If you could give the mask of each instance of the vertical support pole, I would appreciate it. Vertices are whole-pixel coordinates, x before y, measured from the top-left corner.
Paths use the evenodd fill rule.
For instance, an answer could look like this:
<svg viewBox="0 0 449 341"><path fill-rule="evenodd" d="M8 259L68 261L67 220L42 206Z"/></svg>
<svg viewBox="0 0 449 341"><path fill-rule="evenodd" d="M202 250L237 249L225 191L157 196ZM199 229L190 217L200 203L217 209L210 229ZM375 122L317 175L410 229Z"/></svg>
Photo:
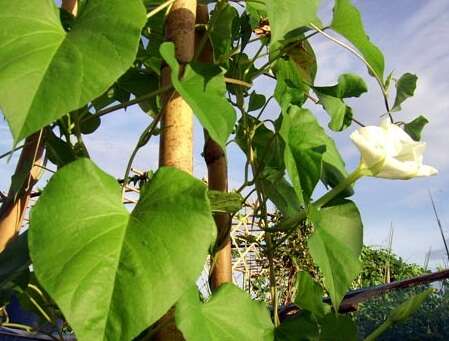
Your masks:
<svg viewBox="0 0 449 341"><path fill-rule="evenodd" d="M159 163L160 167L165 166L174 167L190 173L192 173L193 167L193 114L191 109L188 105L176 91L172 91L163 95L162 98L163 109L161 121L161 129ZM175 44L176 52L176 57L181 67L181 72L185 69L183 67L193 59L195 50L195 31L196 9L197 4L196 0L176 0L172 6L166 20L166 28L165 33L167 41L171 41ZM174 316L174 306L158 322L160 327L153 337L154 340L171 341L184 340L182 334L176 327ZM163 65L161 72L161 86L164 87L171 84L170 77L171 70L167 65Z"/></svg>
<svg viewBox="0 0 449 341"><path fill-rule="evenodd" d="M219 248L214 257L213 265L210 276L211 289L214 290L224 283L232 282L232 267L231 242L229 237L230 227L230 218L229 214L215 213L214 218L218 230L217 239L220 243ZM225 153L219 145L209 137L205 130L205 143L203 153L208 170L208 189L226 192L228 188L227 162ZM202 46L197 46L197 48L203 48L199 55L199 61L206 63L213 63L213 51L209 41ZM197 24L208 24L209 18L207 5L200 4L197 8ZM206 33L202 31L197 33L197 45L202 42Z"/></svg>
<svg viewBox="0 0 449 341"><path fill-rule="evenodd" d="M42 170L39 166L43 164L44 147L41 133L36 133L25 139L25 145L19 158L13 178L23 176L22 174L28 172L21 189L14 189L12 185L6 198L0 209L0 253L4 249L11 240L15 238L23 224L24 214L30 200L32 189L37 181Z"/></svg>

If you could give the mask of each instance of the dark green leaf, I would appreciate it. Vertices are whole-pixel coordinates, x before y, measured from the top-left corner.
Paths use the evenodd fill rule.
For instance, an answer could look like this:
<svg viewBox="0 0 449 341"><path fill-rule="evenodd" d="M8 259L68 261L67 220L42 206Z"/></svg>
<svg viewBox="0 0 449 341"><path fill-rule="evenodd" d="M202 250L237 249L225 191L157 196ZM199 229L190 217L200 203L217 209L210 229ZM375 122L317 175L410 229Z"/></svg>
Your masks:
<svg viewBox="0 0 449 341"><path fill-rule="evenodd" d="M130 93L122 89L115 83L115 84L101 95L93 100L92 99L92 104L94 108L98 111L104 108L117 101L121 103L130 100Z"/></svg>
<svg viewBox="0 0 449 341"><path fill-rule="evenodd" d="M252 147L254 154L254 160L259 170L262 171L264 167L269 167L281 171L285 169L283 160L284 148L284 142L279 134L274 132L266 127L262 122L251 116L247 116L245 121L248 126L246 133L243 124L245 122L241 119L237 127L236 137L236 141L244 153L247 153L247 137L245 134L251 136Z"/></svg>
<svg viewBox="0 0 449 341"><path fill-rule="evenodd" d="M358 97L367 91L367 87L363 79L356 75L352 74L342 74L339 78L337 84L333 86L321 87L312 87L319 98L319 102L330 116L331 120L328 127L335 131L340 131L350 126L352 122L352 109L344 103L343 98L354 97Z"/></svg>
<svg viewBox="0 0 449 341"><path fill-rule="evenodd" d="M26 231L19 235L16 239L11 241L7 246L0 254L0 288L4 288L5 284L18 278L24 271L28 273L28 268L31 262L30 260L28 246L28 232Z"/></svg>
<svg viewBox="0 0 449 341"><path fill-rule="evenodd" d="M353 5L351 0L336 0L336 1L333 13L334 13L333 20L331 24L332 29L339 33L353 44L360 52L365 59L372 67L377 77L382 81L384 72L384 56L377 46L371 42L365 31L360 13L357 8Z"/></svg>
<svg viewBox="0 0 449 341"><path fill-rule="evenodd" d="M323 290L319 284L315 282L309 273L304 271L300 271L297 275L296 286L296 291L295 304L302 309L308 310L315 315L319 317L324 316L330 309L329 305L323 303Z"/></svg>
<svg viewBox="0 0 449 341"><path fill-rule="evenodd" d="M237 10L226 2L219 2L212 13L208 31L213 48L214 54L214 59L217 64L227 63L232 49L233 35L233 24L234 20L239 18Z"/></svg>
<svg viewBox="0 0 449 341"><path fill-rule="evenodd" d="M299 74L302 79L310 85L314 83L315 78L317 71L317 63L316 56L312 47L307 40L303 40L298 46L294 48L288 48L288 55L295 63ZM299 38L303 39L303 37Z"/></svg>
<svg viewBox="0 0 449 341"><path fill-rule="evenodd" d="M34 1L20 0L14 1L0 0L0 20L2 27L0 33L0 105L12 131L15 143L59 118L64 114L79 108L107 90L115 80L131 66L137 50L141 29L145 22L145 9L140 0L102 0L90 1L76 19L71 30L67 33L62 27L59 16L59 12L53 0Z"/></svg>
<svg viewBox="0 0 449 341"><path fill-rule="evenodd" d="M256 28L260 23L263 19L267 17L265 6L265 1L263 0L262 1L258 0L247 0L246 3L246 10L250 19L250 24L252 29Z"/></svg>
<svg viewBox="0 0 449 341"><path fill-rule="evenodd" d="M328 313L320 322L321 330L320 341L357 341L357 328L354 322L350 316L338 315L334 313Z"/></svg>
<svg viewBox="0 0 449 341"><path fill-rule="evenodd" d="M391 110L392 112L401 111L401 104L407 99L413 96L416 88L417 79L418 79L416 75L408 73L405 73L396 83L396 96L394 104Z"/></svg>
<svg viewBox="0 0 449 341"><path fill-rule="evenodd" d="M209 300L203 304L200 301L198 292L195 287L180 299L176 306L176 325L182 332L187 341L231 341L240 340L263 341L269 341L273 340L274 328L267 308L265 304L261 302L253 301L246 292L231 284L224 284L217 289Z"/></svg>
<svg viewBox="0 0 449 341"><path fill-rule="evenodd" d="M49 182L32 212L29 240L31 258L38 280L56 302L75 331L78 340L130 340L161 317L195 282L203 267L209 248L215 237L215 226L211 215L206 186L202 182L183 172L172 168L161 168L143 188L141 198L131 215L122 204L121 189L116 180L103 172L87 159L80 159L59 170Z"/></svg>
<svg viewBox="0 0 449 341"><path fill-rule="evenodd" d="M273 70L277 79L275 91L274 95L283 112L287 112L290 105L302 106L307 99L306 94L309 90L309 87L303 81L297 65L293 59L290 58L286 59L281 59L277 61Z"/></svg>
<svg viewBox="0 0 449 341"><path fill-rule="evenodd" d="M294 0L265 0L266 8L271 30L271 46L274 46L283 40L288 33L303 26L307 26L311 23L321 25L319 20L317 17L317 13L319 5L319 0L304 0L300 1Z"/></svg>
<svg viewBox="0 0 449 341"><path fill-rule="evenodd" d="M250 96L248 107L248 112L255 111L262 108L265 105L266 101L266 97L263 95L258 94L254 91L253 91Z"/></svg>
<svg viewBox="0 0 449 341"><path fill-rule="evenodd" d="M77 157L71 145L65 141L57 137L50 129L45 129L45 139L46 155L51 162L60 168L69 163L77 159Z"/></svg>
<svg viewBox="0 0 449 341"><path fill-rule="evenodd" d="M212 65L193 63L187 66L182 80L178 80L179 70L179 65L175 57L175 48L173 43L164 43L161 47L160 51L162 56L170 66L172 70L171 78L173 85L190 106L212 139L220 145L224 150L226 142L234 127L236 116L235 112L232 106L225 98L225 87L224 76L221 70L218 66Z"/></svg>
<svg viewBox="0 0 449 341"><path fill-rule="evenodd" d="M285 218L294 216L301 208L301 206L294 189L290 183L288 183L284 177L284 171L280 171L277 169L269 168L265 168L262 173L260 182L263 189L263 191Z"/></svg>
<svg viewBox="0 0 449 341"><path fill-rule="evenodd" d="M363 79L357 75L347 73L339 76L337 84L332 86L319 87L315 86L313 89L322 94L343 99L341 98L360 97L364 93L368 91L367 85Z"/></svg>
<svg viewBox="0 0 449 341"><path fill-rule="evenodd" d="M420 116L416 118L412 121L404 125L404 130L411 136L413 140L418 141L420 141L422 131L424 128L429 122L427 118L421 115Z"/></svg>
<svg viewBox="0 0 449 341"><path fill-rule="evenodd" d="M79 125L80 123L80 132L83 134L88 135L86 134L91 134L97 130L100 127L101 121L100 117L97 116L88 112L86 112L80 120Z"/></svg>
<svg viewBox="0 0 449 341"><path fill-rule="evenodd" d="M254 77L258 71L253 63L248 56L244 53L240 53L232 56L229 63L229 68L226 74L226 77L237 79L250 83L252 83ZM230 84L226 84L227 88L232 94L236 94L242 92L242 88L240 85Z"/></svg>
<svg viewBox="0 0 449 341"><path fill-rule="evenodd" d="M118 87L132 94L137 98L148 94L155 91L159 88L160 81L158 76L153 73L143 72L135 68L131 68L119 79L117 83ZM139 103L139 105L144 112L151 113L158 113L161 107L158 105L157 96L153 97Z"/></svg>
<svg viewBox="0 0 449 341"><path fill-rule="evenodd" d="M317 210L311 207L309 211L309 217L313 224L315 229L312 235L308 241L309 250L315 263L319 266L324 278L324 284L331 297L334 308L338 312L338 307L352 282L359 272L361 267L359 258L363 242L362 238L363 234L363 229L359 211L353 202L345 200L341 200L333 203L326 207Z"/></svg>
<svg viewBox="0 0 449 341"><path fill-rule="evenodd" d="M318 325L316 321L311 315L306 312L302 312L296 316L292 319L288 319L284 320L281 324L275 331L275 341L319 341L319 330Z"/></svg>
<svg viewBox="0 0 449 341"><path fill-rule="evenodd" d="M240 18L240 29L241 47L241 51L243 51L246 47L251 38L252 33L251 20L250 16L248 14L244 13Z"/></svg>

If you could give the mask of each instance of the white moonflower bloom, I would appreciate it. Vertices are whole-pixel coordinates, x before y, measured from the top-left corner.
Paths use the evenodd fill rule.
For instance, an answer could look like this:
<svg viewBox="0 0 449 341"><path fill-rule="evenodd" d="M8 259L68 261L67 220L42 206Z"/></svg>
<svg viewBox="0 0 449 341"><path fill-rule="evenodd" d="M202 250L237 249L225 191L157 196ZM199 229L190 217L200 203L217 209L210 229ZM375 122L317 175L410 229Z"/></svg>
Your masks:
<svg viewBox="0 0 449 341"><path fill-rule="evenodd" d="M430 176L439 173L435 168L423 164L423 155L426 145L422 142L416 142L402 129L395 124L391 123L389 119L384 119L380 126L369 126L360 128L352 133L350 137L361 153L361 164L359 168L369 170L369 176L393 179L409 179L421 176Z"/></svg>

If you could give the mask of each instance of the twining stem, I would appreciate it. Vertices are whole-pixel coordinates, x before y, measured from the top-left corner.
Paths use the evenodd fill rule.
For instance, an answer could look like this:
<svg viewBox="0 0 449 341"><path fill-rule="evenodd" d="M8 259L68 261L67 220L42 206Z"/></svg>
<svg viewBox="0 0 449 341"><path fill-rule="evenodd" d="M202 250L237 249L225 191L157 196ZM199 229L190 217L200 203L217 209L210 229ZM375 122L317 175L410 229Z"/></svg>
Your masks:
<svg viewBox="0 0 449 341"><path fill-rule="evenodd" d="M169 85L163 86L156 90L149 93L128 101L114 105L98 111L93 114L94 117L101 117L110 113L114 112L118 110L125 109L129 107L140 103L156 96L161 95L174 89L171 84ZM224 82L231 84L239 85L243 87L250 88L253 86L250 83L236 79L226 77ZM92 120L92 115L88 118Z"/></svg>
<svg viewBox="0 0 449 341"><path fill-rule="evenodd" d="M0 155L0 160L6 157L11 155L15 152L23 148L27 144L22 144L24 145L21 145L17 147L16 147L9 151L5 153Z"/></svg>
<svg viewBox="0 0 449 341"><path fill-rule="evenodd" d="M372 74L375 78L379 85L384 99L384 103L388 114L392 123L394 123L390 110L390 106L388 100L388 93L382 80L369 62L356 50L347 44L333 37L325 32L313 23L310 23L310 26L325 37L340 46L346 49L352 53L362 61L368 68Z"/></svg>
<svg viewBox="0 0 449 341"><path fill-rule="evenodd" d="M142 96L136 98L132 100L128 101L100 110L93 114L93 116L98 117L100 117L115 111L126 108L130 107L130 106L138 104L153 97L157 96L173 89L173 85L166 85L156 90ZM89 117L90 120L93 117Z"/></svg>
<svg viewBox="0 0 449 341"><path fill-rule="evenodd" d="M244 108L244 101L242 92L240 90L237 94L237 106L242 114L242 120L244 128L246 140L246 147L247 161L251 168L253 174L255 187L257 191L257 195L261 218L259 220L259 227L263 230L267 229L268 225L267 216L267 209L266 204L267 200L264 196L263 192L263 188L260 184L258 167L254 158L254 153L252 145L253 132L249 130L247 114ZM276 282L276 277L274 263L273 244L273 240L270 233L265 233L264 237L265 239L267 249L267 256L269 263L270 292L273 311L273 318L275 326L279 326L280 322L278 312L278 296Z"/></svg>
<svg viewBox="0 0 449 341"><path fill-rule="evenodd" d="M147 144L153 134L159 123L161 117L161 113L159 113L142 133L134 149L128 162L126 170L123 178L122 191L122 202L124 199L125 192L128 184L129 178L129 174L131 170L133 162L138 152L143 146Z"/></svg>

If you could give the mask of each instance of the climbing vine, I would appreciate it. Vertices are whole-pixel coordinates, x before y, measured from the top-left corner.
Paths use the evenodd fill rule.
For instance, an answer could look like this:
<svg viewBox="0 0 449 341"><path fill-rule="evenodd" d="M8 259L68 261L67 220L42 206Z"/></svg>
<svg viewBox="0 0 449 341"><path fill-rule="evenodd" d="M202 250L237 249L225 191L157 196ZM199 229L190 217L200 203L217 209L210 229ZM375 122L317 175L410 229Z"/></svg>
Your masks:
<svg viewBox="0 0 449 341"><path fill-rule="evenodd" d="M336 329L341 340L354 340L357 336L354 321L338 312L342 300L361 270L363 219L351 198L355 183L365 176L404 180L437 173L435 169L422 163L423 145L419 140L427 119L423 117L395 120L403 102L413 95L418 78L409 72L397 78L386 73L383 52L367 37L359 11L350 0L336 0L331 23L323 23L318 16L319 0L286 0L208 1L209 21L195 24L196 14L183 5L197 6L196 1L118 0L79 0L76 14L60 9L53 0L0 0L0 107L13 137L15 151L25 147L30 136L38 136L45 149L46 160L58 168L44 187L31 213L29 229L7 246L5 252L19 261L1 277L2 290L17 291L29 298L29 284L36 288L47 305L35 304L51 323L63 317L79 340L115 340L150 339L166 327L169 318L186 340L269 340L334 339ZM171 129L166 119L169 111L188 106L223 156L229 143L237 145L247 160L240 176L245 180L234 193L215 192L176 164L161 160L161 166L133 180L129 173L138 150ZM195 284L208 258L213 265L215 255L225 246L230 230L217 229L213 217L222 214L232 215L250 203L263 236L257 243L267 264L270 307L253 299L231 282L220 285L207 300L201 299ZM113 112L137 105L152 121L139 136L122 179L114 179L94 163L83 140L86 135L95 134L104 121L114 119ZM337 83L325 86L314 83L318 66L311 39L327 39L358 58L378 84L379 100L386 106L379 126L364 126L361 119L345 100L360 97L369 90L362 76L350 73L340 75ZM300 306L303 313L286 320L279 317L279 308L285 301L278 288L279 248L290 248L289 263L295 267L293 289L287 300ZM329 114L329 129L337 133L350 128L351 138L361 152L360 165L349 173L335 143L315 117L314 111L322 108ZM411 314L430 292L426 291L395 309L392 316L369 339ZM36 162L34 157L14 180L8 200L30 194L29 173ZM124 191L132 180L140 185L140 198L131 212L122 205ZM254 81L264 78L277 84L269 99L256 91ZM187 32L191 26L197 38L193 45L165 27L174 23ZM169 148L181 148L186 142L174 134L172 140ZM297 252L307 250L307 267L301 268ZM291 235L305 235L299 251L291 240ZM319 182L328 189L320 198L315 191ZM193 52L191 57L181 58L183 49ZM325 292L331 304L323 302Z"/></svg>

